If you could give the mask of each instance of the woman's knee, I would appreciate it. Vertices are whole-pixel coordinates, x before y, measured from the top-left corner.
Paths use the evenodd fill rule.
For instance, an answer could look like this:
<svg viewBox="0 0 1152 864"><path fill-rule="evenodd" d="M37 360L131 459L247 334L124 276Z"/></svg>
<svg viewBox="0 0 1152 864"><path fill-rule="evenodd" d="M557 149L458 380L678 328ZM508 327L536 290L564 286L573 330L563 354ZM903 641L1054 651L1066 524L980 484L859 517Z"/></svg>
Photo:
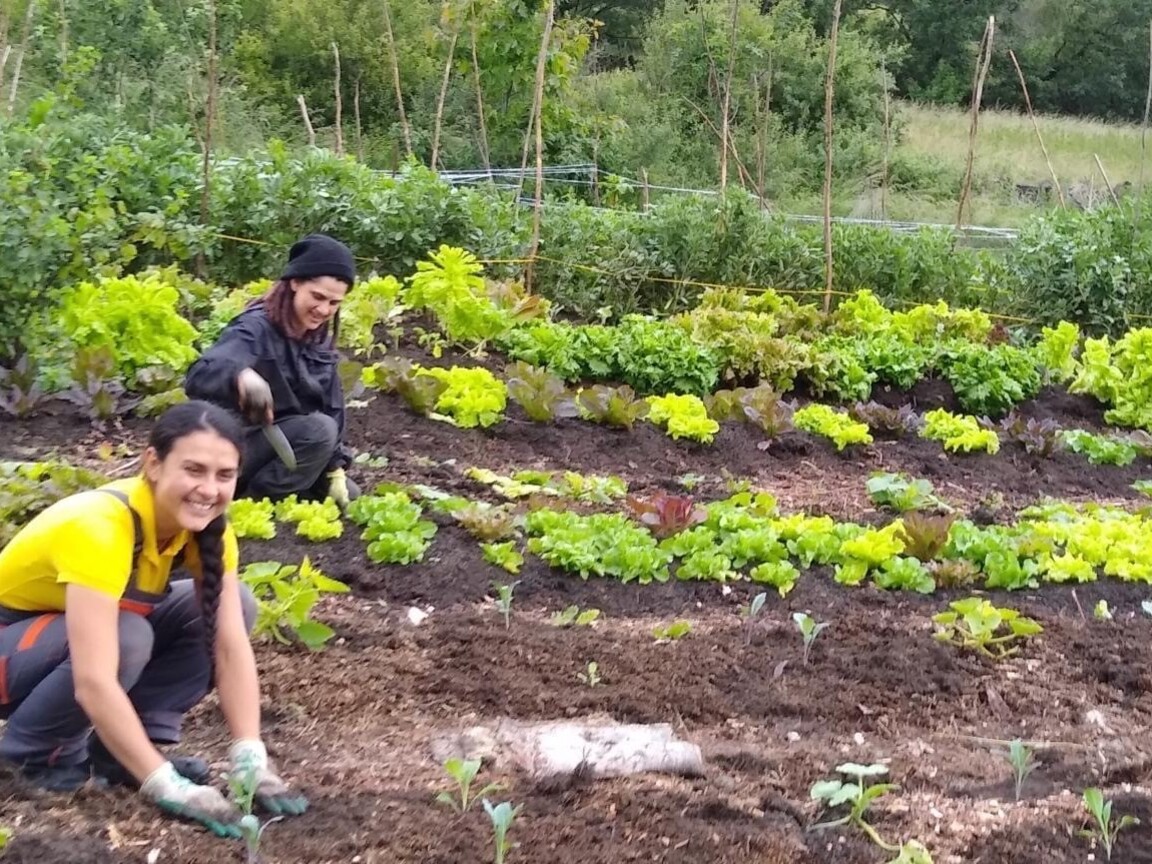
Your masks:
<svg viewBox="0 0 1152 864"><path fill-rule="evenodd" d="M119 646L119 674L122 684L129 686L137 679L152 657L155 639L153 628L146 618L138 614L127 612L120 612L118 624Z"/></svg>
<svg viewBox="0 0 1152 864"><path fill-rule="evenodd" d="M246 630L251 633L254 627L258 613L258 603L251 588L246 583L240 582L239 587L241 607Z"/></svg>

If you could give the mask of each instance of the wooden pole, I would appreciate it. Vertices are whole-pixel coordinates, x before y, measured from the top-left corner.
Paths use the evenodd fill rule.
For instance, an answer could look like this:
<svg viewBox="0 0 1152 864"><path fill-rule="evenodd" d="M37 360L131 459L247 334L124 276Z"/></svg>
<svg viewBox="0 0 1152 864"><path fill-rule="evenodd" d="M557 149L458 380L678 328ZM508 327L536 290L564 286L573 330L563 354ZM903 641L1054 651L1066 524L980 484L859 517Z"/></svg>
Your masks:
<svg viewBox="0 0 1152 864"><path fill-rule="evenodd" d="M890 167L891 147L891 117L889 83L886 68L886 62L882 60L881 72L884 101L884 143L881 184L881 219L888 220L888 187Z"/></svg>
<svg viewBox="0 0 1152 864"><path fill-rule="evenodd" d="M829 40L829 56L825 90L825 124L824 135L825 157L825 171L823 192L824 220L825 273L824 313L830 312L834 278L831 211L832 201L834 101L835 70L838 36L842 6L842 0L835 0L832 23Z"/></svg>
<svg viewBox="0 0 1152 864"><path fill-rule="evenodd" d="M356 141L357 157L360 162L364 162L364 152L360 106L361 78L357 76L354 87L354 112L356 136Z"/></svg>
<svg viewBox="0 0 1152 864"><path fill-rule="evenodd" d="M1094 153L1094 160L1105 182L1106 187L1114 205L1119 206L1119 200L1116 194L1109 177L1099 156Z"/></svg>
<svg viewBox="0 0 1152 864"><path fill-rule="evenodd" d="M36 4L36 0L28 0L21 36L21 41L16 53L16 57L6 110L9 117L13 114L22 70L23 61L30 43L32 23L34 16Z"/></svg>
<svg viewBox="0 0 1152 864"><path fill-rule="evenodd" d="M335 74L334 81L335 109L335 153L340 156L344 155L344 147L342 123L342 102L341 67L339 50L336 42L332 42L331 46L334 54L334 70Z"/></svg>
<svg viewBox="0 0 1152 864"><path fill-rule="evenodd" d="M1150 114L1152 110L1152 22L1150 22L1149 69L1149 77L1145 108L1141 131L1141 157L1135 211L1134 225L1139 227L1145 184L1145 168L1147 145L1147 137Z"/></svg>
<svg viewBox="0 0 1152 864"><path fill-rule="evenodd" d="M990 15L981 44L974 79L969 138L966 166L958 208L956 230L962 230L965 206L970 193L973 175L975 149L979 123L979 114L982 101L982 90L991 63L995 28L995 17Z"/></svg>
<svg viewBox="0 0 1152 864"><path fill-rule="evenodd" d="M456 28L451 36L436 108L430 166L434 172L437 167L437 163L444 106L450 80L455 50L460 28Z"/></svg>
<svg viewBox="0 0 1152 864"><path fill-rule="evenodd" d="M536 175L532 238L529 251L525 282L526 291L532 292L535 261L539 249L543 188L542 114L547 55L553 25L554 11L554 0L548 0L539 55L537 62L533 111L535 127Z"/></svg>
<svg viewBox="0 0 1152 864"><path fill-rule="evenodd" d="M739 0L732 0L732 11L730 31L729 54L722 103L721 134L722 149L720 167L720 184L722 190L726 190L728 170L728 156L730 132L730 112L732 83L735 63Z"/></svg>
<svg viewBox="0 0 1152 864"><path fill-rule="evenodd" d="M649 209L650 199L650 188L647 169L642 167L641 171L642 187L641 191L642 197L642 211L646 213Z"/></svg>
<svg viewBox="0 0 1152 864"><path fill-rule="evenodd" d="M314 129L310 119L305 99L302 94L298 94L297 99L303 119L308 137L309 146L314 148L316 145L316 137Z"/></svg>
<svg viewBox="0 0 1152 864"><path fill-rule="evenodd" d="M388 50L395 95L402 132L407 155L411 156L413 152L411 140L411 133L404 105L396 46L391 21L389 0L382 0L385 28L386 43Z"/></svg>
<svg viewBox="0 0 1152 864"><path fill-rule="evenodd" d="M202 191L200 206L200 222L202 227L208 226L210 219L213 136L216 110L218 82L217 67L218 60L217 43L217 9L215 0L208 0L209 30L207 89L205 112L205 130L204 134ZM199 277L203 279L207 276L206 262L202 251L197 255L196 262Z"/></svg>
<svg viewBox="0 0 1152 864"><path fill-rule="evenodd" d="M491 179L491 169L484 103L480 74L477 46L477 40L478 20L475 9L475 3L470 4L472 15L470 31L473 76L477 102L477 107L480 137L479 144L482 158L485 169Z"/></svg>
<svg viewBox="0 0 1152 864"><path fill-rule="evenodd" d="M1026 108L1056 190L1062 208L1066 210L1066 203L1061 185L1056 172L1052 163L1037 121L1035 117L1026 82L1022 69L1013 50L1010 49L1008 53L1016 71L1020 82L1025 100Z"/></svg>
<svg viewBox="0 0 1152 864"><path fill-rule="evenodd" d="M69 50L68 18L67 14L66 0L59 0L60 17L61 21L60 30L60 38L61 66L66 66L68 62Z"/></svg>

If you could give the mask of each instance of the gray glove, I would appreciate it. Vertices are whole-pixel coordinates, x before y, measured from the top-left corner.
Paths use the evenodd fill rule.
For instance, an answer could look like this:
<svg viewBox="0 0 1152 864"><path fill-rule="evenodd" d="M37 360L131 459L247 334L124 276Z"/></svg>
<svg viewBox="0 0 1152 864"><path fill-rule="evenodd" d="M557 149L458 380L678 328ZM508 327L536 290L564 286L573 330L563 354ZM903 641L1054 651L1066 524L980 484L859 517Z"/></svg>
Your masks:
<svg viewBox="0 0 1152 864"><path fill-rule="evenodd" d="M304 796L291 791L287 784L272 770L265 746L261 741L253 739L239 739L233 743L229 751L230 767L229 777L232 783L252 795L253 802L272 815L301 815L307 810L308 802Z"/></svg>
<svg viewBox="0 0 1152 864"><path fill-rule="evenodd" d="M272 424L274 417L274 409L272 393L266 380L251 368L246 368L238 376L237 383L241 413L250 424L257 425Z"/></svg>
<svg viewBox="0 0 1152 864"><path fill-rule="evenodd" d="M239 826L240 811L214 787L198 785L179 774L171 762L166 762L144 781L140 788L141 795L167 812L199 822L218 836L238 839L242 836Z"/></svg>

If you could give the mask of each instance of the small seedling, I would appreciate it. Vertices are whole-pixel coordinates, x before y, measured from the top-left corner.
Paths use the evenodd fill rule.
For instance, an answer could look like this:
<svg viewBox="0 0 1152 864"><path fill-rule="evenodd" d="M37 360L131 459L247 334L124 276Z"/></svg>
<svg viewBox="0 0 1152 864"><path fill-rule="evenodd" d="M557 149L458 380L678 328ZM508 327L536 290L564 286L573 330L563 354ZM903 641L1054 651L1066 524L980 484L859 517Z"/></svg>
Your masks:
<svg viewBox="0 0 1152 864"><path fill-rule="evenodd" d="M11 841L14 835L14 833L12 829L6 826L0 826L0 856L3 856L5 850Z"/></svg>
<svg viewBox="0 0 1152 864"><path fill-rule="evenodd" d="M761 592L753 597L748 605L741 607L741 614L745 621L745 645L751 644L752 633L755 623L767 600L767 592Z"/></svg>
<svg viewBox="0 0 1152 864"><path fill-rule="evenodd" d="M1015 800L1020 801L1023 784L1029 775L1041 764L1034 759L1033 750L1025 745L1022 740L1016 739L1010 742L1008 750L1002 754L1009 762L1014 772L1015 792Z"/></svg>
<svg viewBox="0 0 1152 864"><path fill-rule="evenodd" d="M229 781L235 803L243 815L237 823L245 844L247 855L247 864L261 864L260 847L263 834L269 825L283 818L282 816L273 817L262 824L259 818L252 812L257 786L254 768L250 768L244 777L233 777Z"/></svg>
<svg viewBox="0 0 1152 864"><path fill-rule="evenodd" d="M794 613L792 617L803 638L803 663L808 666L811 648L812 644L821 632L830 625L826 622L817 624L807 613Z"/></svg>
<svg viewBox="0 0 1152 864"><path fill-rule="evenodd" d="M937 626L936 639L965 648L975 650L992 659L1001 660L1016 653L1019 648L1008 643L1026 640L1044 631L1042 626L1032 619L1022 616L1014 609L994 607L988 600L977 597L951 602L949 611L932 616Z"/></svg>
<svg viewBox="0 0 1152 864"><path fill-rule="evenodd" d="M1140 824L1139 819L1130 815L1124 815L1113 821L1112 814L1112 801L1105 799L1102 790L1093 786L1083 792L1083 801L1085 808L1096 822L1092 828L1082 830L1079 835L1098 841L1104 850L1106 859L1111 860L1112 850L1120 830Z"/></svg>
<svg viewBox="0 0 1152 864"><path fill-rule="evenodd" d="M498 596L495 601L496 608L503 614L506 629L510 628L510 618L513 601L513 594L515 587L521 582L517 581L510 584L503 584L493 583L493 587L496 591Z"/></svg>
<svg viewBox="0 0 1152 864"><path fill-rule="evenodd" d="M670 624L657 626L652 631L654 636L658 642L667 641L676 641L680 639L691 631L691 623L685 620L679 619Z"/></svg>
<svg viewBox="0 0 1152 864"><path fill-rule="evenodd" d="M513 846L507 838L508 831L523 805L514 806L509 802L503 802L494 806L485 798L482 803L492 823L495 847L495 853L494 864L504 864L507 853Z"/></svg>
<svg viewBox="0 0 1152 864"><path fill-rule="evenodd" d="M455 780L457 787L455 796L452 791L443 791L437 796L436 801L447 805L459 813L466 812L476 800L504 788L500 783L492 783L485 786L475 794L471 794L471 786L481 767L481 760L463 760L456 758L450 758L444 764L444 770Z"/></svg>
<svg viewBox="0 0 1152 864"><path fill-rule="evenodd" d="M578 673L578 677L580 681L590 687L594 687L601 683L602 679L598 671L598 664L594 661L588 663L585 672Z"/></svg>
<svg viewBox="0 0 1152 864"><path fill-rule="evenodd" d="M562 611L553 613L550 620L553 626L563 628L571 626L584 627L593 625L600 615L600 610L592 608L581 611L577 605L570 605Z"/></svg>
<svg viewBox="0 0 1152 864"><path fill-rule="evenodd" d="M889 769L882 764L862 765L854 763L845 763L836 768L837 772L855 779L851 782L835 779L820 781L812 786L809 796L814 800L823 801L829 809L848 804L852 807L847 815L839 819L814 825L811 830L820 830L852 824L858 827L876 844L887 851L897 853L901 851L901 847L886 843L864 817L871 803L891 791L898 789L897 785L885 783L865 784L865 778L886 775Z"/></svg>
<svg viewBox="0 0 1152 864"><path fill-rule="evenodd" d="M1095 604L1093 613L1095 618L1098 620L1113 620L1113 615L1106 600L1102 599Z"/></svg>
<svg viewBox="0 0 1152 864"><path fill-rule="evenodd" d="M914 839L901 846L897 857L887 864L933 864L933 859L925 846Z"/></svg>

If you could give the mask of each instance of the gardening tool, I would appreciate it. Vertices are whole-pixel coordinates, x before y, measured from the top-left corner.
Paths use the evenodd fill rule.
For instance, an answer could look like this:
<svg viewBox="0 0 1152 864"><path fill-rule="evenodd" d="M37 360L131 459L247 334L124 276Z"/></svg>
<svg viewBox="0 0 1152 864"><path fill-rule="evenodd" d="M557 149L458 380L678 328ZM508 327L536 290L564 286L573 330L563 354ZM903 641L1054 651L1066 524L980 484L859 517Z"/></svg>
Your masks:
<svg viewBox="0 0 1152 864"><path fill-rule="evenodd" d="M261 425L264 436L284 465L290 470L297 469L297 461L292 447L281 429L275 425L273 418L273 401L271 391L266 381L255 370L247 369L241 373L238 383L241 407L248 422Z"/></svg>

